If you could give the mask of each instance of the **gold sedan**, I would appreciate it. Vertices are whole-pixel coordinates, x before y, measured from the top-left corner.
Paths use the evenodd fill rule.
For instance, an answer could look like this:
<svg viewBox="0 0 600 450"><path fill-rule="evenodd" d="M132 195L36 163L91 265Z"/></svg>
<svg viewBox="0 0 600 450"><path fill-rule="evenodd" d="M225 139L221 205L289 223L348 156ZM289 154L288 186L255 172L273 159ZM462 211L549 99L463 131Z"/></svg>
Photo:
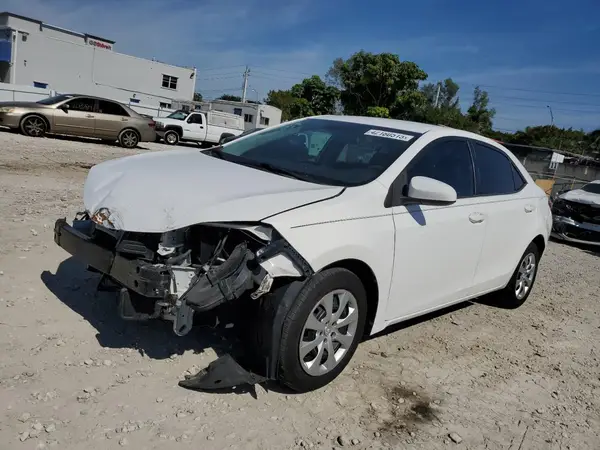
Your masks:
<svg viewBox="0 0 600 450"><path fill-rule="evenodd" d="M0 102L0 125L14 129L20 130L23 134L34 137L41 137L48 133L98 138L108 142L118 141L120 145L126 148L133 148L143 141L155 142L156 136L155 125L154 121L139 114L130 108L118 102L96 97L79 95L66 94L52 97L35 102Z"/></svg>

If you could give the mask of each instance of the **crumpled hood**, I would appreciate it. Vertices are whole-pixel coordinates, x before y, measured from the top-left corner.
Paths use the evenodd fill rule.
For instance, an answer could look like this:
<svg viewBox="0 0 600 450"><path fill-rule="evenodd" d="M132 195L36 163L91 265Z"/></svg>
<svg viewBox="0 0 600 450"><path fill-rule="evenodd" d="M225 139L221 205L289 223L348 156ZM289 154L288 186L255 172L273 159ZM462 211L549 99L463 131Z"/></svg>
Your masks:
<svg viewBox="0 0 600 450"><path fill-rule="evenodd" d="M309 183L251 168L206 155L195 149L185 150L172 150L142 154L108 161L92 167L84 186L84 206L91 215L101 208L107 208L111 214L110 219L117 229L141 232L163 232L205 222L256 221L283 211L337 195L343 188Z"/></svg>
<svg viewBox="0 0 600 450"><path fill-rule="evenodd" d="M576 189L565 193L559 196L560 199L596 206L600 207L600 195L589 192L580 189Z"/></svg>

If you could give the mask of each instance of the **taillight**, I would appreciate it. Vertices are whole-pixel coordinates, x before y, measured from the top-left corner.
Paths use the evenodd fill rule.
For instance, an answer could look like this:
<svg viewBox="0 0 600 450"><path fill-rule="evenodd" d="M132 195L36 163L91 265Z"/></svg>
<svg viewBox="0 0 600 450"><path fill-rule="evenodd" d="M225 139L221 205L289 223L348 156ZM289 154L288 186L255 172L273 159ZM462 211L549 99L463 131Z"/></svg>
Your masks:
<svg viewBox="0 0 600 450"><path fill-rule="evenodd" d="M154 121L152 121L148 123L149 127L154 128L156 126L156 122Z"/></svg>

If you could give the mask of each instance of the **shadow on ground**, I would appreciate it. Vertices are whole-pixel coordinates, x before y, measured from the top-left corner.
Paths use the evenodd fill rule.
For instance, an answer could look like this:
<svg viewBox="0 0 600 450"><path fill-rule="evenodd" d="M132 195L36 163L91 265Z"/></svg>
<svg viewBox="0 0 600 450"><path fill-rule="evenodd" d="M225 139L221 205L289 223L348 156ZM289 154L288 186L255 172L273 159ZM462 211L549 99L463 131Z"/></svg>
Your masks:
<svg viewBox="0 0 600 450"><path fill-rule="evenodd" d="M171 322L156 320L145 322L132 322L121 319L118 314L116 294L111 292L95 292L100 277L86 270L84 265L71 257L59 264L55 274L45 270L41 275L41 280L57 298L91 324L97 331L96 338L101 346L107 348L132 348L153 359L165 359L174 354L183 354L187 349L201 354L206 348L211 348L219 355L225 353L231 346L222 334L208 327L195 327L187 336L179 337L173 333Z"/></svg>

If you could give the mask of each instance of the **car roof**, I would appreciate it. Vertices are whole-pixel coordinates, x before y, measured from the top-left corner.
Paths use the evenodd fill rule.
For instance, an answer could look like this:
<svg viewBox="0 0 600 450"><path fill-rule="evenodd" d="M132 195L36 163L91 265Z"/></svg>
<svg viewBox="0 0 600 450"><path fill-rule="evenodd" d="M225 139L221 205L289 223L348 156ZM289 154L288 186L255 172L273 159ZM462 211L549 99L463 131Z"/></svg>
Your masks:
<svg viewBox="0 0 600 450"><path fill-rule="evenodd" d="M479 134L442 125L436 125L418 122L393 119L361 116L328 115L322 116L313 116L314 118L361 124L396 129L400 131L404 131L422 134L434 132L440 136L454 136L474 139L508 151L501 143L495 140L491 139Z"/></svg>

